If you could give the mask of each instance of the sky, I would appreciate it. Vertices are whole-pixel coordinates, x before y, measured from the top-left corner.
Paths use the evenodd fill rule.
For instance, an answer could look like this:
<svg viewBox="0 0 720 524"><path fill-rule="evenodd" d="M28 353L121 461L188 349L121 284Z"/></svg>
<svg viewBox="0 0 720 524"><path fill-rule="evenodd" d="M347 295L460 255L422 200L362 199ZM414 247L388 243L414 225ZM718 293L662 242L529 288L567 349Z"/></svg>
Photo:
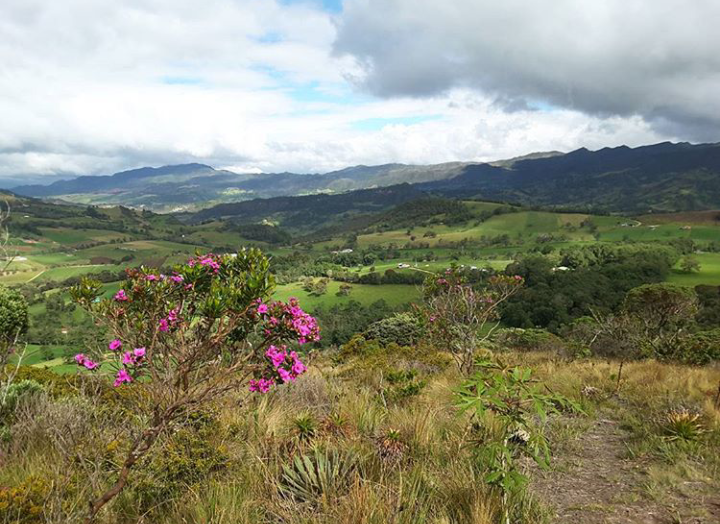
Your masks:
<svg viewBox="0 0 720 524"><path fill-rule="evenodd" d="M720 5L717 0L552 0L446 0L0 0L0 178L19 180L86 174L107 174L136 167L195 162L245 172L325 172L353 165L398 162L418 164L504 159L532 152L654 143L663 141L720 142Z"/></svg>

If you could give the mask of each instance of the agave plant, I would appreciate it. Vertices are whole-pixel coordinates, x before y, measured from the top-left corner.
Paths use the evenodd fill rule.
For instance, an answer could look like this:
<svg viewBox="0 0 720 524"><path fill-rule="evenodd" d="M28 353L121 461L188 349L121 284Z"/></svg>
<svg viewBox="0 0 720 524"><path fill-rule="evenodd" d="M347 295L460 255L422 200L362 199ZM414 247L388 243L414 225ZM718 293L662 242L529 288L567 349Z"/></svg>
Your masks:
<svg viewBox="0 0 720 524"><path fill-rule="evenodd" d="M320 497L327 498L342 491L347 485L351 474L357 467L359 456L354 450L323 449L316 447L308 454L296 455L291 463L283 465L283 473L280 485L280 489L283 494L300 501L310 502Z"/></svg>

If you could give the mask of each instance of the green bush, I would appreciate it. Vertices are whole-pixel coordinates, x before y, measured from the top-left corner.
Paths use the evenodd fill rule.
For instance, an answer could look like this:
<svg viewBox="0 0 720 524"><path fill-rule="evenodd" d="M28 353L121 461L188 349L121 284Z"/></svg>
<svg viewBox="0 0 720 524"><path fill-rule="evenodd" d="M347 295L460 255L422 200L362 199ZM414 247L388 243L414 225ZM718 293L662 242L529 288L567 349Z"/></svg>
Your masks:
<svg viewBox="0 0 720 524"><path fill-rule="evenodd" d="M194 413L183 423L181 428L156 451L149 460L148 466L134 487L139 508L146 512L161 503L183 494L190 488L206 481L211 474L226 467L229 460L227 450L222 446L217 445L218 436L222 435L220 425L215 417L207 413Z"/></svg>
<svg viewBox="0 0 720 524"><path fill-rule="evenodd" d="M20 380L9 385L5 401L4 409L10 412L14 411L21 399L28 398L31 396L39 393L45 391L43 385L36 381L31 379Z"/></svg>
<svg viewBox="0 0 720 524"><path fill-rule="evenodd" d="M408 313L401 313L375 322L369 326L363 335L366 340L376 340L380 345L386 346L392 342L401 346L413 346L419 339L422 332L420 324L415 316Z"/></svg>
<svg viewBox="0 0 720 524"><path fill-rule="evenodd" d="M39 383L51 396L55 397L68 396L77 394L77 388L82 378L77 375L60 375L49 370L45 369L28 366L21 366L17 371L15 378L16 382L26 380L30 380Z"/></svg>
<svg viewBox="0 0 720 524"><path fill-rule="evenodd" d="M504 348L525 351L546 351L558 349L562 344L560 338L546 330L531 328L529 329L515 328L500 329L493 337L493 342Z"/></svg>
<svg viewBox="0 0 720 524"><path fill-rule="evenodd" d="M10 289L4 286L0 286L0 344L4 347L11 345L17 338L27 332L28 326L28 305L26 300L23 295L14 289Z"/></svg>
<svg viewBox="0 0 720 524"><path fill-rule="evenodd" d="M688 364L697 365L704 365L714 361L720 361L720 327L712 330L699 332L689 336L680 342L675 353L671 355L672 359Z"/></svg>

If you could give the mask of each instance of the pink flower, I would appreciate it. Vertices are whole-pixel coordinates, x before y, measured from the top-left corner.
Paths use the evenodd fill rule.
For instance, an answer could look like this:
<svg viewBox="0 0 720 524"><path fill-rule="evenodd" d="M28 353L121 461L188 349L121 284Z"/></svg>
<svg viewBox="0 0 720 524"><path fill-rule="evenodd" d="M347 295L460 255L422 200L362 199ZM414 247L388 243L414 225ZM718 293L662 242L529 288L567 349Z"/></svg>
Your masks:
<svg viewBox="0 0 720 524"><path fill-rule="evenodd" d="M122 359L122 363L125 365L132 365L136 362L132 353L128 351L124 353Z"/></svg>
<svg viewBox="0 0 720 524"><path fill-rule="evenodd" d="M271 379L267 379L262 378L258 379L250 379L249 384L248 390L252 392L267 393L274 384L274 381Z"/></svg>
<svg viewBox="0 0 720 524"><path fill-rule="evenodd" d="M138 359L144 358L146 354L146 348L144 347L139 347L141 348L136 348L133 350L134 356Z"/></svg>
<svg viewBox="0 0 720 524"><path fill-rule="evenodd" d="M124 290L122 289L121 289L115 294L114 299L117 301L125 301L129 300Z"/></svg>
<svg viewBox="0 0 720 524"><path fill-rule="evenodd" d="M163 332L165 332L169 331L169 324L167 319L161 319L159 322L159 330Z"/></svg>
<svg viewBox="0 0 720 524"><path fill-rule="evenodd" d="M80 353L80 354L75 355L74 359L78 365L82 366L89 370L93 370L98 368L99 364L86 357L84 354Z"/></svg>
<svg viewBox="0 0 720 524"><path fill-rule="evenodd" d="M124 383L132 383L132 378L125 369L120 369L117 374L114 383L114 387L118 387Z"/></svg>
<svg viewBox="0 0 720 524"><path fill-rule="evenodd" d="M174 325L179 319L179 309L177 308L173 308L168 314L168 315L167 319L169 323Z"/></svg>
<svg viewBox="0 0 720 524"><path fill-rule="evenodd" d="M265 314L267 313L269 308L268 307L266 304L260 304L259 306L258 304L257 310L258 314Z"/></svg>
<svg viewBox="0 0 720 524"><path fill-rule="evenodd" d="M271 361L274 367L277 368L286 360L287 354L285 351L281 351L272 344L268 349L265 354Z"/></svg>
<svg viewBox="0 0 720 524"><path fill-rule="evenodd" d="M286 383L294 380L294 377L292 376L290 372L283 368L278 368L277 370L278 374L283 382Z"/></svg>
<svg viewBox="0 0 720 524"><path fill-rule="evenodd" d="M307 368L306 367L299 359L295 359L295 360L292 367L292 372L296 374L297 375L299 375L305 372Z"/></svg>
<svg viewBox="0 0 720 524"><path fill-rule="evenodd" d="M207 256L199 260L200 265L205 267L209 267L215 271L213 272L218 272L220 268L220 264L210 256Z"/></svg>
<svg viewBox="0 0 720 524"><path fill-rule="evenodd" d="M116 339L112 341L111 341L108 347L112 351L116 351L122 348L122 343L120 340Z"/></svg>
<svg viewBox="0 0 720 524"><path fill-rule="evenodd" d="M146 276L146 280L149 281L157 281L159 277L153 274L149 274Z"/></svg>
<svg viewBox="0 0 720 524"><path fill-rule="evenodd" d="M183 282L184 280L183 276L177 274L170 277L170 279L175 283L179 284Z"/></svg>

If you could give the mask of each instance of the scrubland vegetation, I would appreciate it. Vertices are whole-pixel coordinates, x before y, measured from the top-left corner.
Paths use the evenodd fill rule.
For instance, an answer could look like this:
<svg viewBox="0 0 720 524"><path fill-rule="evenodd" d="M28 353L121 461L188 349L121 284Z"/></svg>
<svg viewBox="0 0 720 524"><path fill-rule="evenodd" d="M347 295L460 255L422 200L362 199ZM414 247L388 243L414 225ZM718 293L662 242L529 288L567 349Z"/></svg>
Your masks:
<svg viewBox="0 0 720 524"><path fill-rule="evenodd" d="M624 217L538 211L487 202L407 204L348 230L270 236L218 221L192 226L152 213L31 203L10 222L10 245L24 258L6 268L0 306L3 357L0 380L0 522L197 523L604 523L712 523L720 520L720 292L713 277L717 224L659 221L655 229ZM37 224L61 212L61 222ZM315 341L315 320L323 338Z"/></svg>

